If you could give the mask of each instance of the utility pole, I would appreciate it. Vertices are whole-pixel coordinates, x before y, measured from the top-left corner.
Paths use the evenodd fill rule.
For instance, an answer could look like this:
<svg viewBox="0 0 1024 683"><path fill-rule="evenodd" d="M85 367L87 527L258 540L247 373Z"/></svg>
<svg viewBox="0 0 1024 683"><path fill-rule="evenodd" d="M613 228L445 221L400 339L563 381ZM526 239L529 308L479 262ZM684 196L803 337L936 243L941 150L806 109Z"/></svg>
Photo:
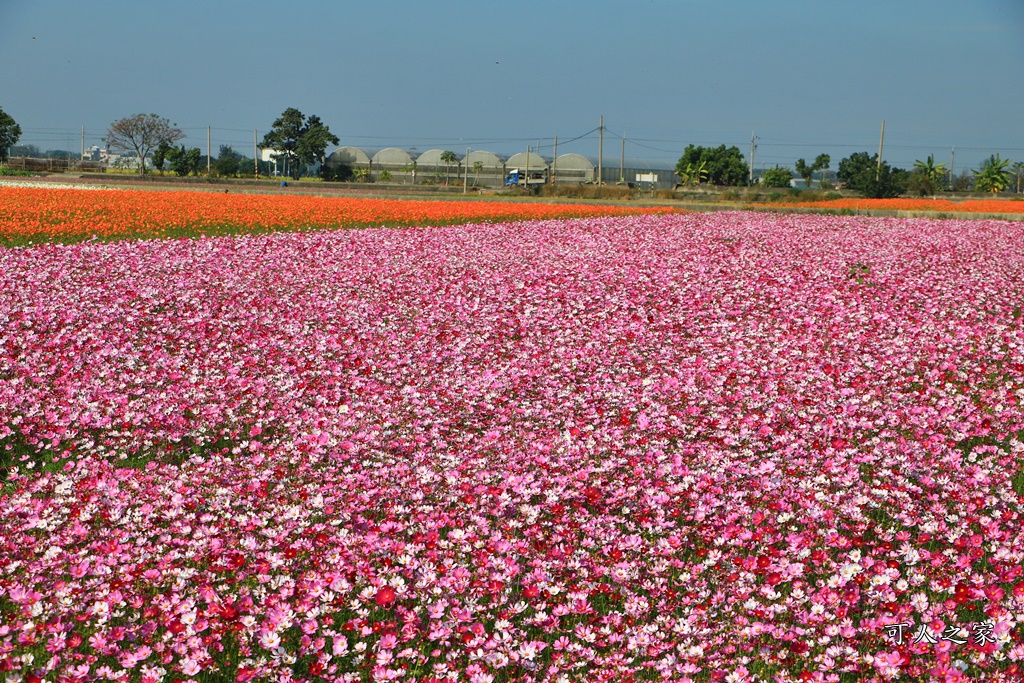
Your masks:
<svg viewBox="0 0 1024 683"><path fill-rule="evenodd" d="M543 158L541 154L541 142L539 138L536 149L535 147L537 154L541 159L540 163L543 165Z"/></svg>
<svg viewBox="0 0 1024 683"><path fill-rule="evenodd" d="M599 153L598 176L598 186L603 185L603 133L604 129L603 122L603 115L601 115L599 122Z"/></svg>
<svg viewBox="0 0 1024 683"><path fill-rule="evenodd" d="M211 127L208 126L207 145L207 174L209 177L211 170Z"/></svg>
<svg viewBox="0 0 1024 683"><path fill-rule="evenodd" d="M530 162L530 148L531 147L527 146L526 155L525 183L524 187L528 190L529 188L530 170L529 166Z"/></svg>
<svg viewBox="0 0 1024 683"><path fill-rule="evenodd" d="M750 160L749 175L748 184L753 185L754 158L756 147L756 140L755 131L752 130L751 142L750 155Z"/></svg>
<svg viewBox="0 0 1024 683"><path fill-rule="evenodd" d="M552 164L551 185L554 186L555 185L557 170L557 141L558 143L557 134L554 137L553 159Z"/></svg>
<svg viewBox="0 0 1024 683"><path fill-rule="evenodd" d="M625 130L621 141L620 162L620 182L624 182L624 158L625 134Z"/></svg>
<svg viewBox="0 0 1024 683"><path fill-rule="evenodd" d="M882 157L884 137L885 122L882 120L880 139L878 156L876 170L876 181L880 180L880 173L882 162Z"/></svg>
<svg viewBox="0 0 1024 683"><path fill-rule="evenodd" d="M468 186L469 157L470 152L470 148L467 147L464 162L465 169L464 170L464 180L463 195L467 194Z"/></svg>
<svg viewBox="0 0 1024 683"><path fill-rule="evenodd" d="M257 137L257 129L254 129L254 167L255 177L257 181L259 179L258 166L258 159L259 155Z"/></svg>
<svg viewBox="0 0 1024 683"><path fill-rule="evenodd" d="M83 124L81 135L81 159L84 160L85 158L85 129Z"/></svg>
<svg viewBox="0 0 1024 683"><path fill-rule="evenodd" d="M954 187L954 174L953 168L955 157L955 145L951 149L951 158L949 170L949 185L951 192Z"/></svg>

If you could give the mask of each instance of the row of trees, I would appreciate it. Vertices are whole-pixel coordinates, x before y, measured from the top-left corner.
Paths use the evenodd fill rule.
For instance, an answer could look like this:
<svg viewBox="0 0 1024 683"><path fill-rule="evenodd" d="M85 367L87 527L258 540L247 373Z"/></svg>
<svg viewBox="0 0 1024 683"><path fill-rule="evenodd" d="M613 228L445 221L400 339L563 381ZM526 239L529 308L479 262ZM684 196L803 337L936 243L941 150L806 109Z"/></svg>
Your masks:
<svg viewBox="0 0 1024 683"><path fill-rule="evenodd" d="M139 170L144 175L146 167L144 160L152 156L153 165L160 170L169 161L172 171L182 176L198 173L202 156L199 148L174 147L175 143L186 137L185 133L167 119L154 114L137 114L114 121L109 127L105 141L111 150L135 154L140 161ZM272 129L263 137L261 148L275 150L273 157L291 172L293 178L298 179L303 165L323 164L327 145L339 145L339 138L315 115L307 117L296 108L288 108L273 124ZM218 174L231 175L238 172L241 157L230 148L221 146L222 163L218 163Z"/></svg>
<svg viewBox="0 0 1024 683"><path fill-rule="evenodd" d="M973 190L994 193L1013 188L1019 193L1024 183L1024 163L1012 163L996 154L987 159L978 170L962 172L959 177L951 177L945 164L935 162L933 154L924 161L916 161L911 171L892 167L884 161L879 162L878 155L860 151L840 161L835 177L837 182L868 197L893 197L908 193L922 196L935 194L943 190ZM746 185L751 174L739 147L705 147L688 145L677 163L676 170L681 186L704 184L730 186ZM820 153L810 165L802 158L795 163L796 177L801 177L809 188L815 173L830 170L831 157ZM763 171L760 182L766 187L790 187L794 173L787 168L777 167Z"/></svg>
<svg viewBox="0 0 1024 683"><path fill-rule="evenodd" d="M892 197L902 194L933 195L944 189L1000 192L1013 187L1020 193L1024 178L1024 162L1012 164L995 153L977 170L952 178L945 164L935 162L933 154L923 161L916 161L911 171L891 167L876 155L860 152L840 161L835 180L869 197ZM104 139L111 150L134 154L139 161L139 173L146 173L146 159L151 157L155 167L162 170L166 161L174 173L183 176L199 173L205 159L199 149L174 145L187 135L168 119L152 114L138 114L112 122ZM307 117L296 108L288 108L274 122L260 146L274 151L274 157L294 179L298 178L304 166L323 165L327 146L339 144L339 139L317 115ZM676 172L682 185L701 185L739 186L747 184L751 173L738 147L707 147L688 145L677 163ZM0 108L0 160L5 160L8 152L21 138L21 127ZM215 168L218 175L236 175L244 168L243 156L222 145ZM820 153L810 165L801 157L793 167L809 188L815 173L828 170L831 162L830 155ZM789 187L793 174L789 169L778 167L763 172L760 182L769 187ZM446 151L440 158L447 166L458 161L454 152Z"/></svg>

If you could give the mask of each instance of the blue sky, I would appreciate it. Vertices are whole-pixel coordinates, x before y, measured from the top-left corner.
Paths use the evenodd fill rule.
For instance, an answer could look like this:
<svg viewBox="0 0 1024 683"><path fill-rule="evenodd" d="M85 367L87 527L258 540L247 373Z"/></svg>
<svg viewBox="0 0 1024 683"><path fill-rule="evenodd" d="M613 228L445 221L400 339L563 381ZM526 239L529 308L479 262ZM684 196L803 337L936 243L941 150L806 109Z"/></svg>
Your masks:
<svg viewBox="0 0 1024 683"><path fill-rule="evenodd" d="M957 170L973 166L992 153L1024 161L1024 3L1019 0L865 0L838 2L799 0L650 0L627 3L603 0L500 3L458 0L370 2L167 1L158 3L131 1L0 0L0 106L24 128L23 142L49 149L79 149L84 125L87 145L99 144L111 121L135 113L156 113L177 123L205 153L207 126L212 127L213 149L224 143L251 155L253 128L263 134L287 106L320 116L345 143L374 150L388 145L418 150L474 148L510 154L538 144L550 156L553 136L559 136L559 151L596 156L598 118L604 115L606 164L616 164L626 137L626 156L672 167L686 145L737 145L748 157L752 131L759 137L755 165L791 165L795 158L830 153L833 167L852 152L877 152L881 122L885 120L885 160L905 169L932 153L946 163L955 145Z"/></svg>

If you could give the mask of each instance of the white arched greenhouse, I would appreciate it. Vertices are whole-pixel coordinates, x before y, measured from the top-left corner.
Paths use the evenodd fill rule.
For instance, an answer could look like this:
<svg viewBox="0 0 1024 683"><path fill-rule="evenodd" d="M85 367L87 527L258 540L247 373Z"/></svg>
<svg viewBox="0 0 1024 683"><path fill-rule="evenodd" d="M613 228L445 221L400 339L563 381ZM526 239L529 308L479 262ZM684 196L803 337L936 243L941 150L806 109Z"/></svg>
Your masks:
<svg viewBox="0 0 1024 683"><path fill-rule="evenodd" d="M576 153L567 153L559 156L552 164L551 172L555 183L577 183L592 182L596 179L595 166L588 158Z"/></svg>
<svg viewBox="0 0 1024 683"><path fill-rule="evenodd" d="M361 149L355 147L347 146L334 150L326 159L324 163L326 172L325 176L330 179L345 180L352 178L355 174L360 173L359 169L365 169L368 174L371 161L369 156Z"/></svg>

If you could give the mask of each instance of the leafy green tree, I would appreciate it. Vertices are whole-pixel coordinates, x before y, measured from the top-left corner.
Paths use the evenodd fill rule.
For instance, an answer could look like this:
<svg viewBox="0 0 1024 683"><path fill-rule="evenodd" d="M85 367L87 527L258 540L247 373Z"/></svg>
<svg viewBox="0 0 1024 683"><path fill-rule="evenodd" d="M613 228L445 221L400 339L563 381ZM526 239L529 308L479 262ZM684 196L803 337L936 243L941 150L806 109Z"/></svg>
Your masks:
<svg viewBox="0 0 1024 683"><path fill-rule="evenodd" d="M162 141L154 150L151 159L154 167L162 176L164 168L165 162L169 157L169 155L175 148L165 141Z"/></svg>
<svg viewBox="0 0 1024 683"><path fill-rule="evenodd" d="M445 163L446 168L445 181L446 186L449 182L449 173L450 165L458 161L457 155L452 151L444 151L440 156L440 160Z"/></svg>
<svg viewBox="0 0 1024 683"><path fill-rule="evenodd" d="M234 151L230 145L220 145L217 159L213 164L213 168L216 174L220 176L229 177L237 175L239 171L240 162L242 155Z"/></svg>
<svg viewBox="0 0 1024 683"><path fill-rule="evenodd" d="M329 128L315 115L311 115L307 121L296 151L301 162L311 166L318 165L322 172L326 154L327 145L338 145L340 141L338 137L330 132Z"/></svg>
<svg viewBox="0 0 1024 683"><path fill-rule="evenodd" d="M929 155L925 161L915 160L914 167L909 177L907 188L910 193L920 196L935 195L943 185L944 180L947 175L946 164L942 163L936 164L933 155Z"/></svg>
<svg viewBox="0 0 1024 683"><path fill-rule="evenodd" d="M866 197L875 198L889 198L898 196L906 190L908 178L908 173L901 169L893 169L884 161L879 165L877 155L869 155L866 151L853 154L840 162L837 174L838 180L845 183L848 188L859 192Z"/></svg>
<svg viewBox="0 0 1024 683"><path fill-rule="evenodd" d="M939 187L937 183L925 173L917 170L915 170L910 173L907 184L907 192L912 195L922 197L937 194Z"/></svg>
<svg viewBox="0 0 1024 683"><path fill-rule="evenodd" d="M300 174L300 163L311 164L320 163L322 168L327 144L339 145L339 140L316 115L312 115L307 119L298 109L288 108L273 124L271 131L264 136L261 147L274 150L278 159L283 158L290 171L292 178L297 180Z"/></svg>
<svg viewBox="0 0 1024 683"><path fill-rule="evenodd" d="M171 165L171 169L180 177L184 177L189 175L198 173L202 154L199 148L186 149L184 145L179 148L173 148L167 152L167 158Z"/></svg>
<svg viewBox="0 0 1024 683"><path fill-rule="evenodd" d="M761 182L765 187L778 188L787 188L791 186L792 172L787 168L782 168L777 166L774 168L765 170L761 178Z"/></svg>
<svg viewBox="0 0 1024 683"><path fill-rule="evenodd" d="M805 187L810 188L814 173L820 170L825 170L829 168L830 158L829 154L819 154L813 163L809 166L803 158L798 159L795 164L795 168L797 175L805 180Z"/></svg>
<svg viewBox="0 0 1024 683"><path fill-rule="evenodd" d="M941 183L942 179L947 175L947 167L945 163L935 164L934 155L929 155L925 161L915 160L914 165L914 171L919 172L937 183Z"/></svg>
<svg viewBox="0 0 1024 683"><path fill-rule="evenodd" d="M20 127L12 117L0 108L0 161L6 161L11 147L15 145L22 135L22 131Z"/></svg>
<svg viewBox="0 0 1024 683"><path fill-rule="evenodd" d="M687 171L687 167L699 167L702 161L707 174L707 181L713 185L739 186L746 183L748 176L748 169L740 149L734 146L728 148L724 145L714 148L708 148L691 145L686 147L676 166L676 172L682 178Z"/></svg>
<svg viewBox="0 0 1024 683"><path fill-rule="evenodd" d="M474 174L474 187L476 187L478 183L480 174L484 168L484 163L481 161L474 162L472 167Z"/></svg>
<svg viewBox="0 0 1024 683"><path fill-rule="evenodd" d="M974 185L977 190L986 192L997 193L1007 189L1011 183L1007 169L1011 162L1009 159L1003 160L998 153L989 157L978 171L973 171L975 179Z"/></svg>
<svg viewBox="0 0 1024 683"><path fill-rule="evenodd" d="M680 175L680 185L685 186L696 186L707 180L708 174L705 161L701 161L697 164L691 163L687 163L686 167L681 170L677 167L676 175Z"/></svg>
<svg viewBox="0 0 1024 683"><path fill-rule="evenodd" d="M171 144L186 137L185 133L179 129L167 119L153 114L138 114L114 121L108 129L105 140L110 150L122 152L134 152L139 162L140 175L145 173L145 160L151 150L163 143Z"/></svg>

